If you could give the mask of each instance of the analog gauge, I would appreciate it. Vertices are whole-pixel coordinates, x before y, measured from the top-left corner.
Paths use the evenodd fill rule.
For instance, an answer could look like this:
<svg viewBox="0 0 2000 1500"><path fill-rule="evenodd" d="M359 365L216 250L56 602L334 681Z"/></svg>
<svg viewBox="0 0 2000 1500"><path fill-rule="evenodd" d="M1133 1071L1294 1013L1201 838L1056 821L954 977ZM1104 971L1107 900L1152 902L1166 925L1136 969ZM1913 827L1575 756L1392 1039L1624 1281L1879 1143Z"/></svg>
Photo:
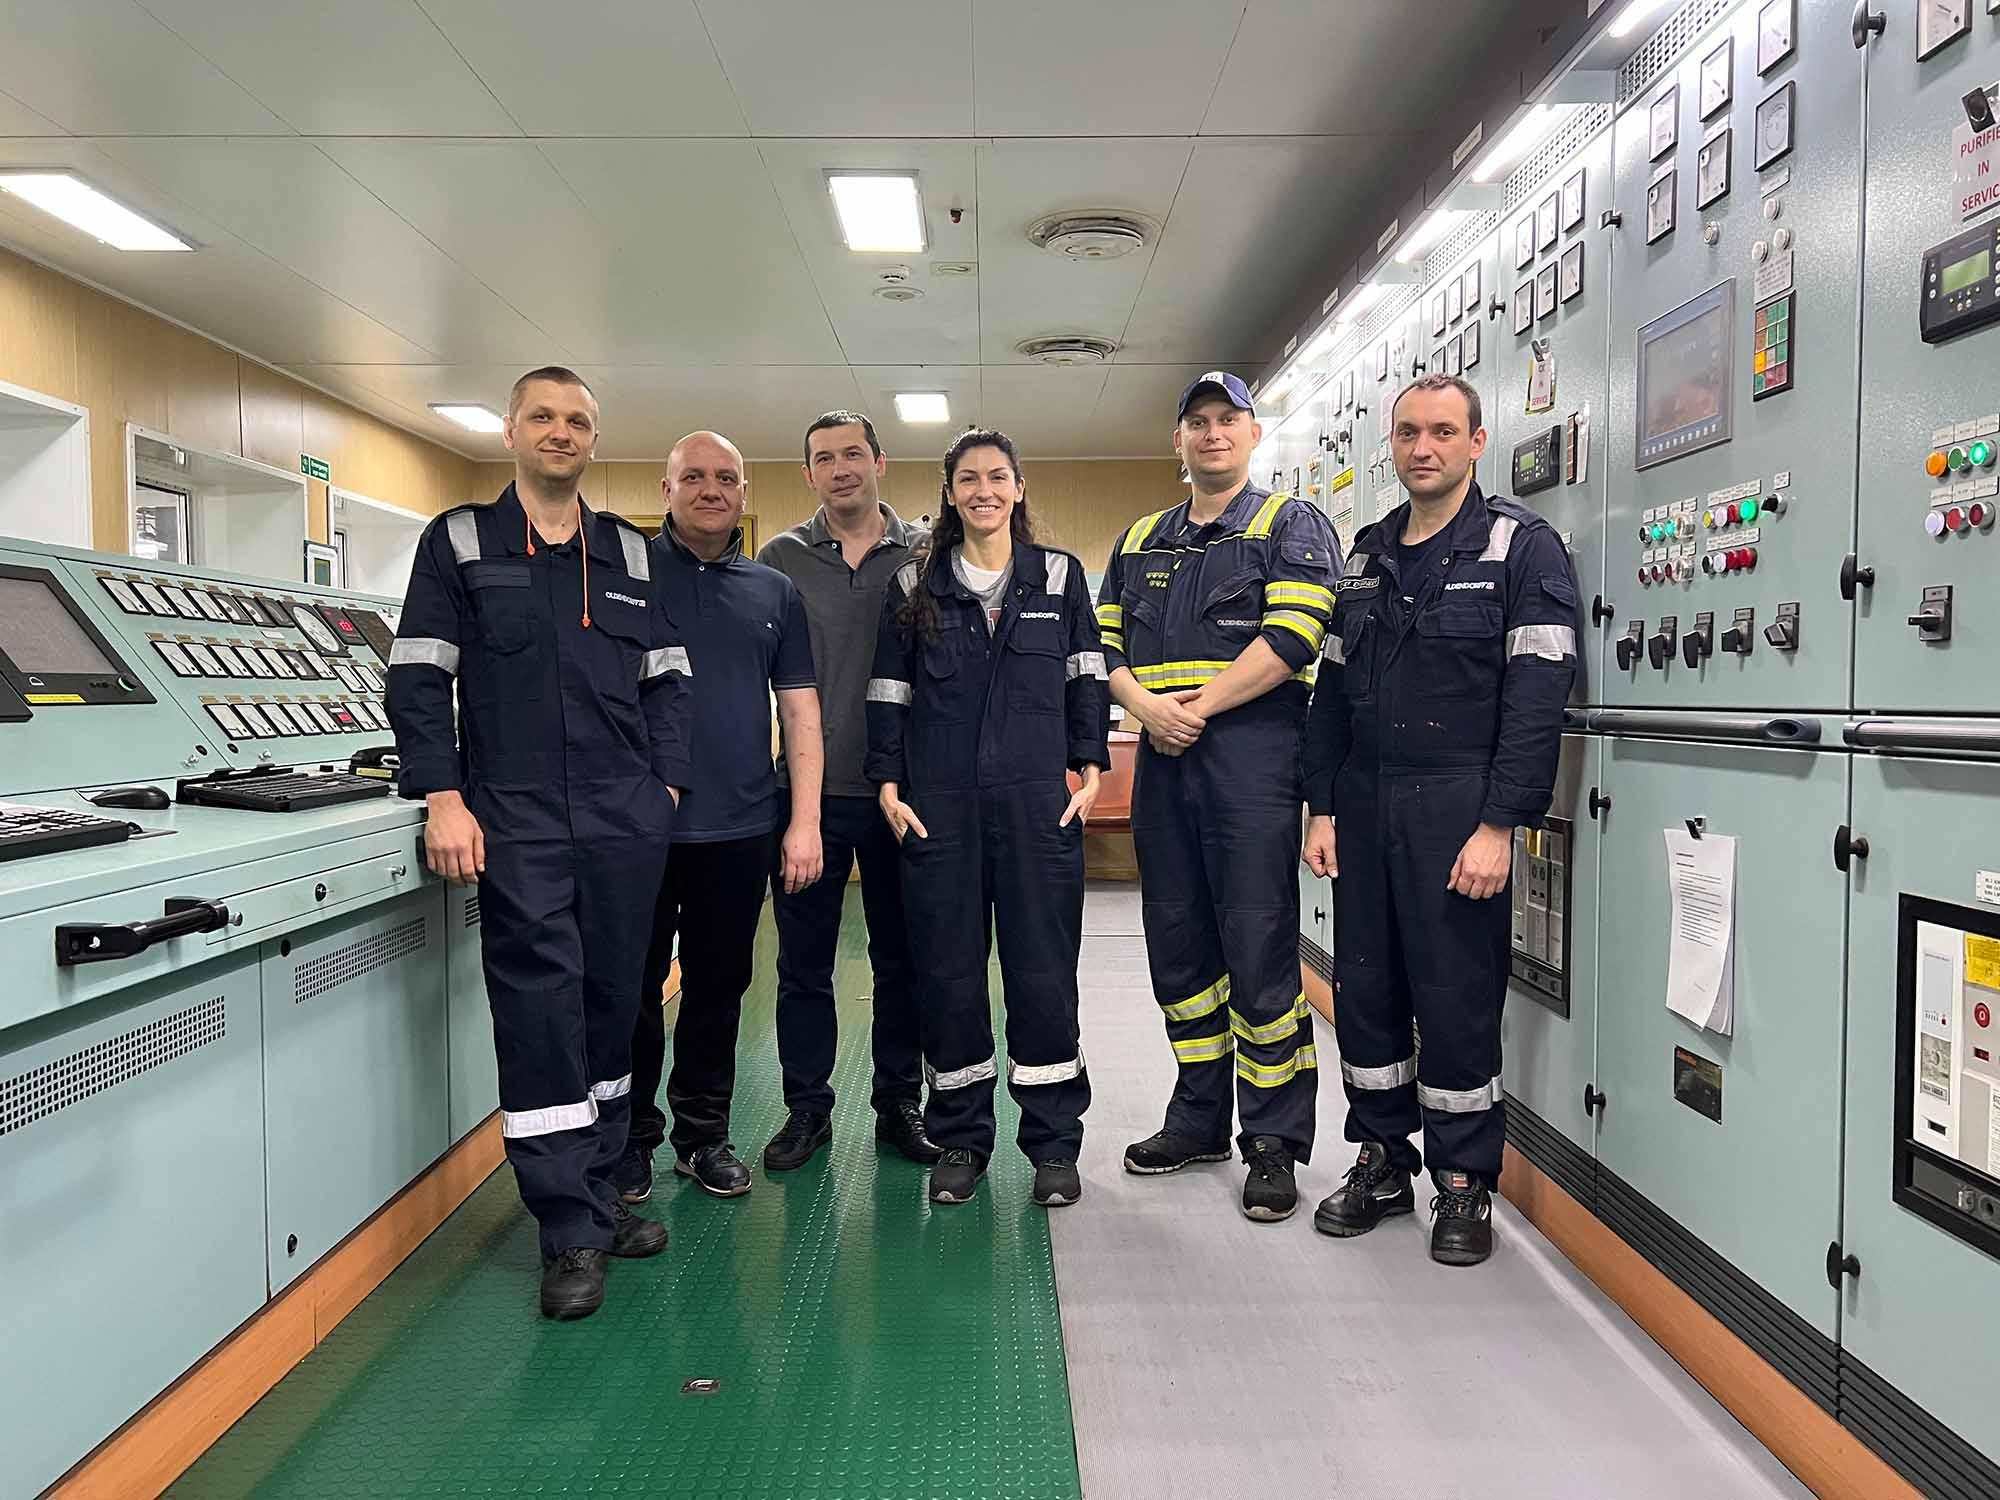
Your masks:
<svg viewBox="0 0 2000 1500"><path fill-rule="evenodd" d="M1699 82L1698 117L1706 121L1730 102L1732 89L1733 39L1726 37L1719 46L1704 57L1700 65Z"/></svg>
<svg viewBox="0 0 2000 1500"><path fill-rule="evenodd" d="M1581 294L1583 287L1584 257L1584 243L1579 241L1566 250L1560 262L1559 301L1566 302Z"/></svg>
<svg viewBox="0 0 2000 1500"><path fill-rule="evenodd" d="M205 590L193 589L188 591L201 614L212 622L219 623L226 623L227 619L218 601Z"/></svg>
<svg viewBox="0 0 2000 1500"><path fill-rule="evenodd" d="M168 618L174 617L176 612L158 588L150 582L134 581L133 586L134 590L153 614Z"/></svg>
<svg viewBox="0 0 2000 1500"><path fill-rule="evenodd" d="M1794 0L1766 0L1758 12L1757 45L1757 71L1761 77L1793 52L1793 14Z"/></svg>
<svg viewBox="0 0 2000 1500"><path fill-rule="evenodd" d="M310 672L300 674L313 679L326 679L333 676L330 666L316 651L306 650L299 653L310 668Z"/></svg>
<svg viewBox="0 0 2000 1500"><path fill-rule="evenodd" d="M244 615L246 623L258 626L284 624L283 618L268 618L262 606L253 596L233 596L234 602Z"/></svg>
<svg viewBox="0 0 2000 1500"><path fill-rule="evenodd" d="M1515 334L1523 333L1532 325L1534 314L1534 303L1535 291L1534 284L1531 280L1520 285L1514 291L1512 301L1512 329Z"/></svg>
<svg viewBox="0 0 2000 1500"><path fill-rule="evenodd" d="M188 593L179 587L162 584L159 591L167 598L175 612L185 619L196 620L203 618L201 613Z"/></svg>
<svg viewBox="0 0 2000 1500"><path fill-rule="evenodd" d="M1919 60L1927 58L1969 31L1971 22L1971 8L1969 0L1920 0L1917 7L1916 56Z"/></svg>
<svg viewBox="0 0 2000 1500"><path fill-rule="evenodd" d="M1523 268L1533 261L1535 254L1535 235L1536 231L1535 216L1531 214L1524 216L1516 226L1515 237L1516 269Z"/></svg>
<svg viewBox="0 0 2000 1500"><path fill-rule="evenodd" d="M168 664L175 675L186 677L199 675L198 671L191 659L178 643L162 640L157 640L153 643L156 650Z"/></svg>
<svg viewBox="0 0 2000 1500"><path fill-rule="evenodd" d="M247 625L253 623L238 599L231 595L219 593L213 596L215 603L228 622L241 625Z"/></svg>
<svg viewBox="0 0 2000 1500"><path fill-rule="evenodd" d="M1656 160L1672 149L1677 142L1678 110L1678 86L1674 84L1667 89L1652 102L1649 112L1649 159Z"/></svg>
<svg viewBox="0 0 2000 1500"><path fill-rule="evenodd" d="M122 611L129 614L142 615L150 613L130 584L126 580L110 577L101 577L100 581L105 590L110 593Z"/></svg>
<svg viewBox="0 0 2000 1500"><path fill-rule="evenodd" d="M1536 242L1538 250L1543 251L1553 248L1558 238L1560 209L1559 193L1550 193L1538 206L1536 216Z"/></svg>
<svg viewBox="0 0 2000 1500"><path fill-rule="evenodd" d="M233 646L217 643L211 647L214 660L219 663L220 669L217 675L222 675L240 678L250 677L251 673Z"/></svg>
<svg viewBox="0 0 2000 1500"><path fill-rule="evenodd" d="M1653 180L1647 189L1647 224L1646 243L1653 243L1674 230L1676 215L1676 173L1669 169Z"/></svg>
<svg viewBox="0 0 2000 1500"><path fill-rule="evenodd" d="M211 653L209 648L200 642L186 642L183 647L186 653L194 662L204 677L224 677L234 675Z"/></svg>
<svg viewBox="0 0 2000 1500"><path fill-rule="evenodd" d="M1787 154L1793 147L1795 84L1788 82L1759 104L1756 113L1756 169L1761 170Z"/></svg>
<svg viewBox="0 0 2000 1500"><path fill-rule="evenodd" d="M1468 323L1462 337L1462 351L1464 367L1469 370L1477 365L1480 357L1481 325L1476 321Z"/></svg>
<svg viewBox="0 0 2000 1500"><path fill-rule="evenodd" d="M293 675L301 680L311 680L320 675L311 665L305 656L296 650L286 649L282 654Z"/></svg>
<svg viewBox="0 0 2000 1500"><path fill-rule="evenodd" d="M317 650L330 655L345 655L345 648L333 630L310 605L294 603L290 607L291 620Z"/></svg>
<svg viewBox="0 0 2000 1500"><path fill-rule="evenodd" d="M293 674L290 666L281 652L272 647L260 647L255 649L275 678L290 678Z"/></svg>
<svg viewBox="0 0 2000 1500"><path fill-rule="evenodd" d="M1581 225L1585 215L1586 193L1586 170L1580 169L1563 183L1562 190L1561 223L1564 231L1573 230Z"/></svg>
<svg viewBox="0 0 2000 1500"><path fill-rule="evenodd" d="M1703 144L1698 154L1697 171L1696 206L1702 209L1728 193L1730 184L1731 133L1725 126Z"/></svg>

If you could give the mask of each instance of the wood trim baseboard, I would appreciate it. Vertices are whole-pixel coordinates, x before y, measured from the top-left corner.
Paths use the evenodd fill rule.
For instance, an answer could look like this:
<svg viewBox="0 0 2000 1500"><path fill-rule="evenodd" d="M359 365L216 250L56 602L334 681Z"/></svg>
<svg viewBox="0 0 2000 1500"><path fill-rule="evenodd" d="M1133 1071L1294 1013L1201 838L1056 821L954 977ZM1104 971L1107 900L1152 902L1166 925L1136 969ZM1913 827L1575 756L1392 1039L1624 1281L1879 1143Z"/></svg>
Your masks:
<svg viewBox="0 0 2000 1500"><path fill-rule="evenodd" d="M1922 1500L1920 1492L1617 1235L1509 1144L1505 1149L1500 1191L1528 1220L1822 1500Z"/></svg>
<svg viewBox="0 0 2000 1500"><path fill-rule="evenodd" d="M1329 982L1301 959L1300 968L1302 990L1307 1001L1328 1024L1334 1024L1333 991Z"/></svg>
<svg viewBox="0 0 2000 1500"><path fill-rule="evenodd" d="M101 1444L46 1493L55 1500L153 1500L321 1341L498 1167L503 1159L500 1119L496 1111L321 1260Z"/></svg>

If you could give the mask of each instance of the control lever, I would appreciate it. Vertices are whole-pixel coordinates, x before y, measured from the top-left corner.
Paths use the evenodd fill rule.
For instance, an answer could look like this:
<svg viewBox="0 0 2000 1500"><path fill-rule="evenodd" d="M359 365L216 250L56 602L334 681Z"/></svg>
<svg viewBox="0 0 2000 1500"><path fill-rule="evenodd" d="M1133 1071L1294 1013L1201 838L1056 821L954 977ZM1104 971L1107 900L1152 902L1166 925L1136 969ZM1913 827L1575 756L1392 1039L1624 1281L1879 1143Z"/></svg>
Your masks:
<svg viewBox="0 0 2000 1500"><path fill-rule="evenodd" d="M1644 621L1640 620L1629 621L1627 632L1616 640L1614 647L1619 668L1629 672L1635 665L1643 648Z"/></svg>
<svg viewBox="0 0 2000 1500"><path fill-rule="evenodd" d="M1698 667L1701 662L1713 654L1714 646L1713 617L1697 615L1695 624L1681 642L1683 663L1690 669Z"/></svg>
<svg viewBox="0 0 2000 1500"><path fill-rule="evenodd" d="M1593 597L1591 608L1592 624L1602 625L1615 617L1615 608L1604 600L1603 595L1599 594Z"/></svg>
<svg viewBox="0 0 2000 1500"><path fill-rule="evenodd" d="M1677 622L1671 617L1664 617L1661 622L1660 628L1647 642L1649 660L1654 669L1664 671L1672 660L1676 650Z"/></svg>
<svg viewBox="0 0 2000 1500"><path fill-rule="evenodd" d="M1839 576L1840 597L1847 601L1853 601L1856 597L1857 586L1863 588L1872 588L1875 580L1875 570L1871 567L1859 567L1856 554L1851 553L1844 555Z"/></svg>
<svg viewBox="0 0 2000 1500"><path fill-rule="evenodd" d="M161 918L128 924L60 924L55 930L56 963L62 967L134 957L159 942L216 930L231 924L232 914L224 902L195 899L168 898Z"/></svg>
<svg viewBox="0 0 2000 1500"><path fill-rule="evenodd" d="M1776 618L1764 628L1764 639L1777 650L1788 652L1797 650L1800 643L1800 622L1797 603L1780 604Z"/></svg>
<svg viewBox="0 0 2000 1500"><path fill-rule="evenodd" d="M1908 617L1908 624L1916 628L1919 640L1928 643L1942 643L1950 640L1952 623L1952 587L1948 585L1924 587L1918 611Z"/></svg>

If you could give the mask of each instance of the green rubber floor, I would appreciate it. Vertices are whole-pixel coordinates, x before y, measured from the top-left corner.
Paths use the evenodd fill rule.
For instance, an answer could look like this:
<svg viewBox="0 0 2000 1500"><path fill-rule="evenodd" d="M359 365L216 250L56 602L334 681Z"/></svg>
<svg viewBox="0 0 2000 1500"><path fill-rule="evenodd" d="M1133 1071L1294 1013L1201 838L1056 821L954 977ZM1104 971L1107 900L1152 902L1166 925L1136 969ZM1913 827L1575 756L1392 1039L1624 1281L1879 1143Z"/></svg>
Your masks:
<svg viewBox="0 0 2000 1500"><path fill-rule="evenodd" d="M775 944L767 911L742 1027L732 1133L757 1180L748 1197L716 1201L667 1171L643 1211L670 1224L673 1243L660 1259L612 1263L604 1308L579 1324L547 1323L536 1314L537 1238L504 1165L315 1351L225 1435L169 1492L176 1497L641 1496L886 1500L1051 1500L1081 1496L1046 1215L1029 1201L1030 1169L1011 1144L1016 1110L999 1090L1001 1149L974 1204L935 1211L924 1198L925 1170L873 1144L866 1001L841 1001L834 1146L797 1173L767 1176L754 1158L785 1116L773 1032ZM846 997L870 992L856 890L850 889L835 989ZM683 1394L688 1380L719 1380L716 1394Z"/></svg>

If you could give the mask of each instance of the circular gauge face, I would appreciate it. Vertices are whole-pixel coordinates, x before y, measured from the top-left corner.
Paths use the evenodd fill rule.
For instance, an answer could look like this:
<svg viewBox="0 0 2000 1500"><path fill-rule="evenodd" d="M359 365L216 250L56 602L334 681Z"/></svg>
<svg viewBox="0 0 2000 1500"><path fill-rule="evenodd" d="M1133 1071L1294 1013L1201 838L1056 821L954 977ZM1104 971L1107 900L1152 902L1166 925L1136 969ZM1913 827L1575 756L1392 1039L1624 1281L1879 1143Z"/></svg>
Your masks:
<svg viewBox="0 0 2000 1500"><path fill-rule="evenodd" d="M323 653L345 655L345 647L334 632L310 605L293 603L290 607L291 620L303 633L311 644Z"/></svg>

